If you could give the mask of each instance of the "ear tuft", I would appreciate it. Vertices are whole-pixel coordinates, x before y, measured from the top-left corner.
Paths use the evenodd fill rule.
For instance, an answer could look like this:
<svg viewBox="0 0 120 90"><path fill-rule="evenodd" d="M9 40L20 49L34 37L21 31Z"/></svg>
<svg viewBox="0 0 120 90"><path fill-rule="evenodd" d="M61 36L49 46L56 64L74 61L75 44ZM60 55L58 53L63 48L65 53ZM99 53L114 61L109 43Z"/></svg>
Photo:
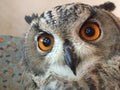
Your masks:
<svg viewBox="0 0 120 90"><path fill-rule="evenodd" d="M103 3L105 4L101 4L98 6L94 6L95 8L102 9L106 10L111 12L112 11L116 8L115 4L112 2L108 1L108 2Z"/></svg>
<svg viewBox="0 0 120 90"><path fill-rule="evenodd" d="M25 16L25 20L28 24L32 24L31 23L34 19L38 18L38 14L34 14L33 12L32 16Z"/></svg>

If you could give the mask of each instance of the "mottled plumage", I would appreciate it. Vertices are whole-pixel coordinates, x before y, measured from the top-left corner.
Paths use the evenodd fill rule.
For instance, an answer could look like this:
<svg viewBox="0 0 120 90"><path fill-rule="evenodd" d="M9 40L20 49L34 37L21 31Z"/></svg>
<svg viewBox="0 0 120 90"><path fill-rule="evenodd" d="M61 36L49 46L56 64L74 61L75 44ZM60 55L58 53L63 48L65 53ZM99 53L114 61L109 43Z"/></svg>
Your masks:
<svg viewBox="0 0 120 90"><path fill-rule="evenodd" d="M111 11L115 8L114 4L110 2L106 2L106 3L99 6L91 6L86 4L78 3L74 3L57 6L52 9L41 14L34 14L31 16L26 16L25 19L31 26L29 31L27 33L25 39L24 54L23 58L22 63L24 67L23 80L23 85L25 90L120 90L120 33L120 23L119 18L112 14Z"/></svg>

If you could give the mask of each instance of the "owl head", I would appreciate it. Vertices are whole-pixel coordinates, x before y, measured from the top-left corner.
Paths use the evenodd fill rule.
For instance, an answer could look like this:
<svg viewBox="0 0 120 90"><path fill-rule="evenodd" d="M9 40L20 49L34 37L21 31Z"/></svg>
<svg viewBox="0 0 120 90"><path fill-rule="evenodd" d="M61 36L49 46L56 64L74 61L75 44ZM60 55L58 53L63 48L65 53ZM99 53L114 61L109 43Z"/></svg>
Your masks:
<svg viewBox="0 0 120 90"><path fill-rule="evenodd" d="M65 78L76 79L76 77L81 77L85 74L91 70L99 63L107 62L109 60L120 53L120 24L118 19L110 12L114 10L115 7L114 4L110 2L107 2L103 4L98 6L91 6L86 4L78 3L74 3L57 6L50 10L43 12L45 13L39 14L34 14L31 16L26 16L25 19L30 26L29 30L26 34L25 40L24 57L24 61L23 61L27 71L34 73L36 75L43 75L47 73L50 73L55 74L59 76L63 76Z"/></svg>

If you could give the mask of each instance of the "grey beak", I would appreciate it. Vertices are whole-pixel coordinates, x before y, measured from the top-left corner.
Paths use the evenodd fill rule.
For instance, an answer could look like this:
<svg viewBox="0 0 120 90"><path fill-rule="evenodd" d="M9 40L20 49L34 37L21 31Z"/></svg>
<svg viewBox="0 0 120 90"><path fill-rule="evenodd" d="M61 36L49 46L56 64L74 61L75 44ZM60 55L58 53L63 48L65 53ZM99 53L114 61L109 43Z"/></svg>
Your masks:
<svg viewBox="0 0 120 90"><path fill-rule="evenodd" d="M65 57L63 58L65 58L65 62L70 68L74 74L75 76L76 74L76 68L75 61L73 61L73 50L72 52L71 47L67 46L64 46Z"/></svg>

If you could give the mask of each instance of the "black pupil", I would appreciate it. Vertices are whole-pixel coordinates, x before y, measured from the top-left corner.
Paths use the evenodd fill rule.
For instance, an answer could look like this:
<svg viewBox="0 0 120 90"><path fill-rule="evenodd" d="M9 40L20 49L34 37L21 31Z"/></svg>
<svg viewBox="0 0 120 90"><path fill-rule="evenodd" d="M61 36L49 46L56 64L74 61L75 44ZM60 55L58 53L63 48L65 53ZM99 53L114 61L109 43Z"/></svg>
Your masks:
<svg viewBox="0 0 120 90"><path fill-rule="evenodd" d="M51 42L50 38L46 37L43 39L43 43L46 47L50 46Z"/></svg>
<svg viewBox="0 0 120 90"><path fill-rule="evenodd" d="M95 32L94 28L90 27L87 27L85 30L85 34L89 37L90 37L94 36Z"/></svg>

